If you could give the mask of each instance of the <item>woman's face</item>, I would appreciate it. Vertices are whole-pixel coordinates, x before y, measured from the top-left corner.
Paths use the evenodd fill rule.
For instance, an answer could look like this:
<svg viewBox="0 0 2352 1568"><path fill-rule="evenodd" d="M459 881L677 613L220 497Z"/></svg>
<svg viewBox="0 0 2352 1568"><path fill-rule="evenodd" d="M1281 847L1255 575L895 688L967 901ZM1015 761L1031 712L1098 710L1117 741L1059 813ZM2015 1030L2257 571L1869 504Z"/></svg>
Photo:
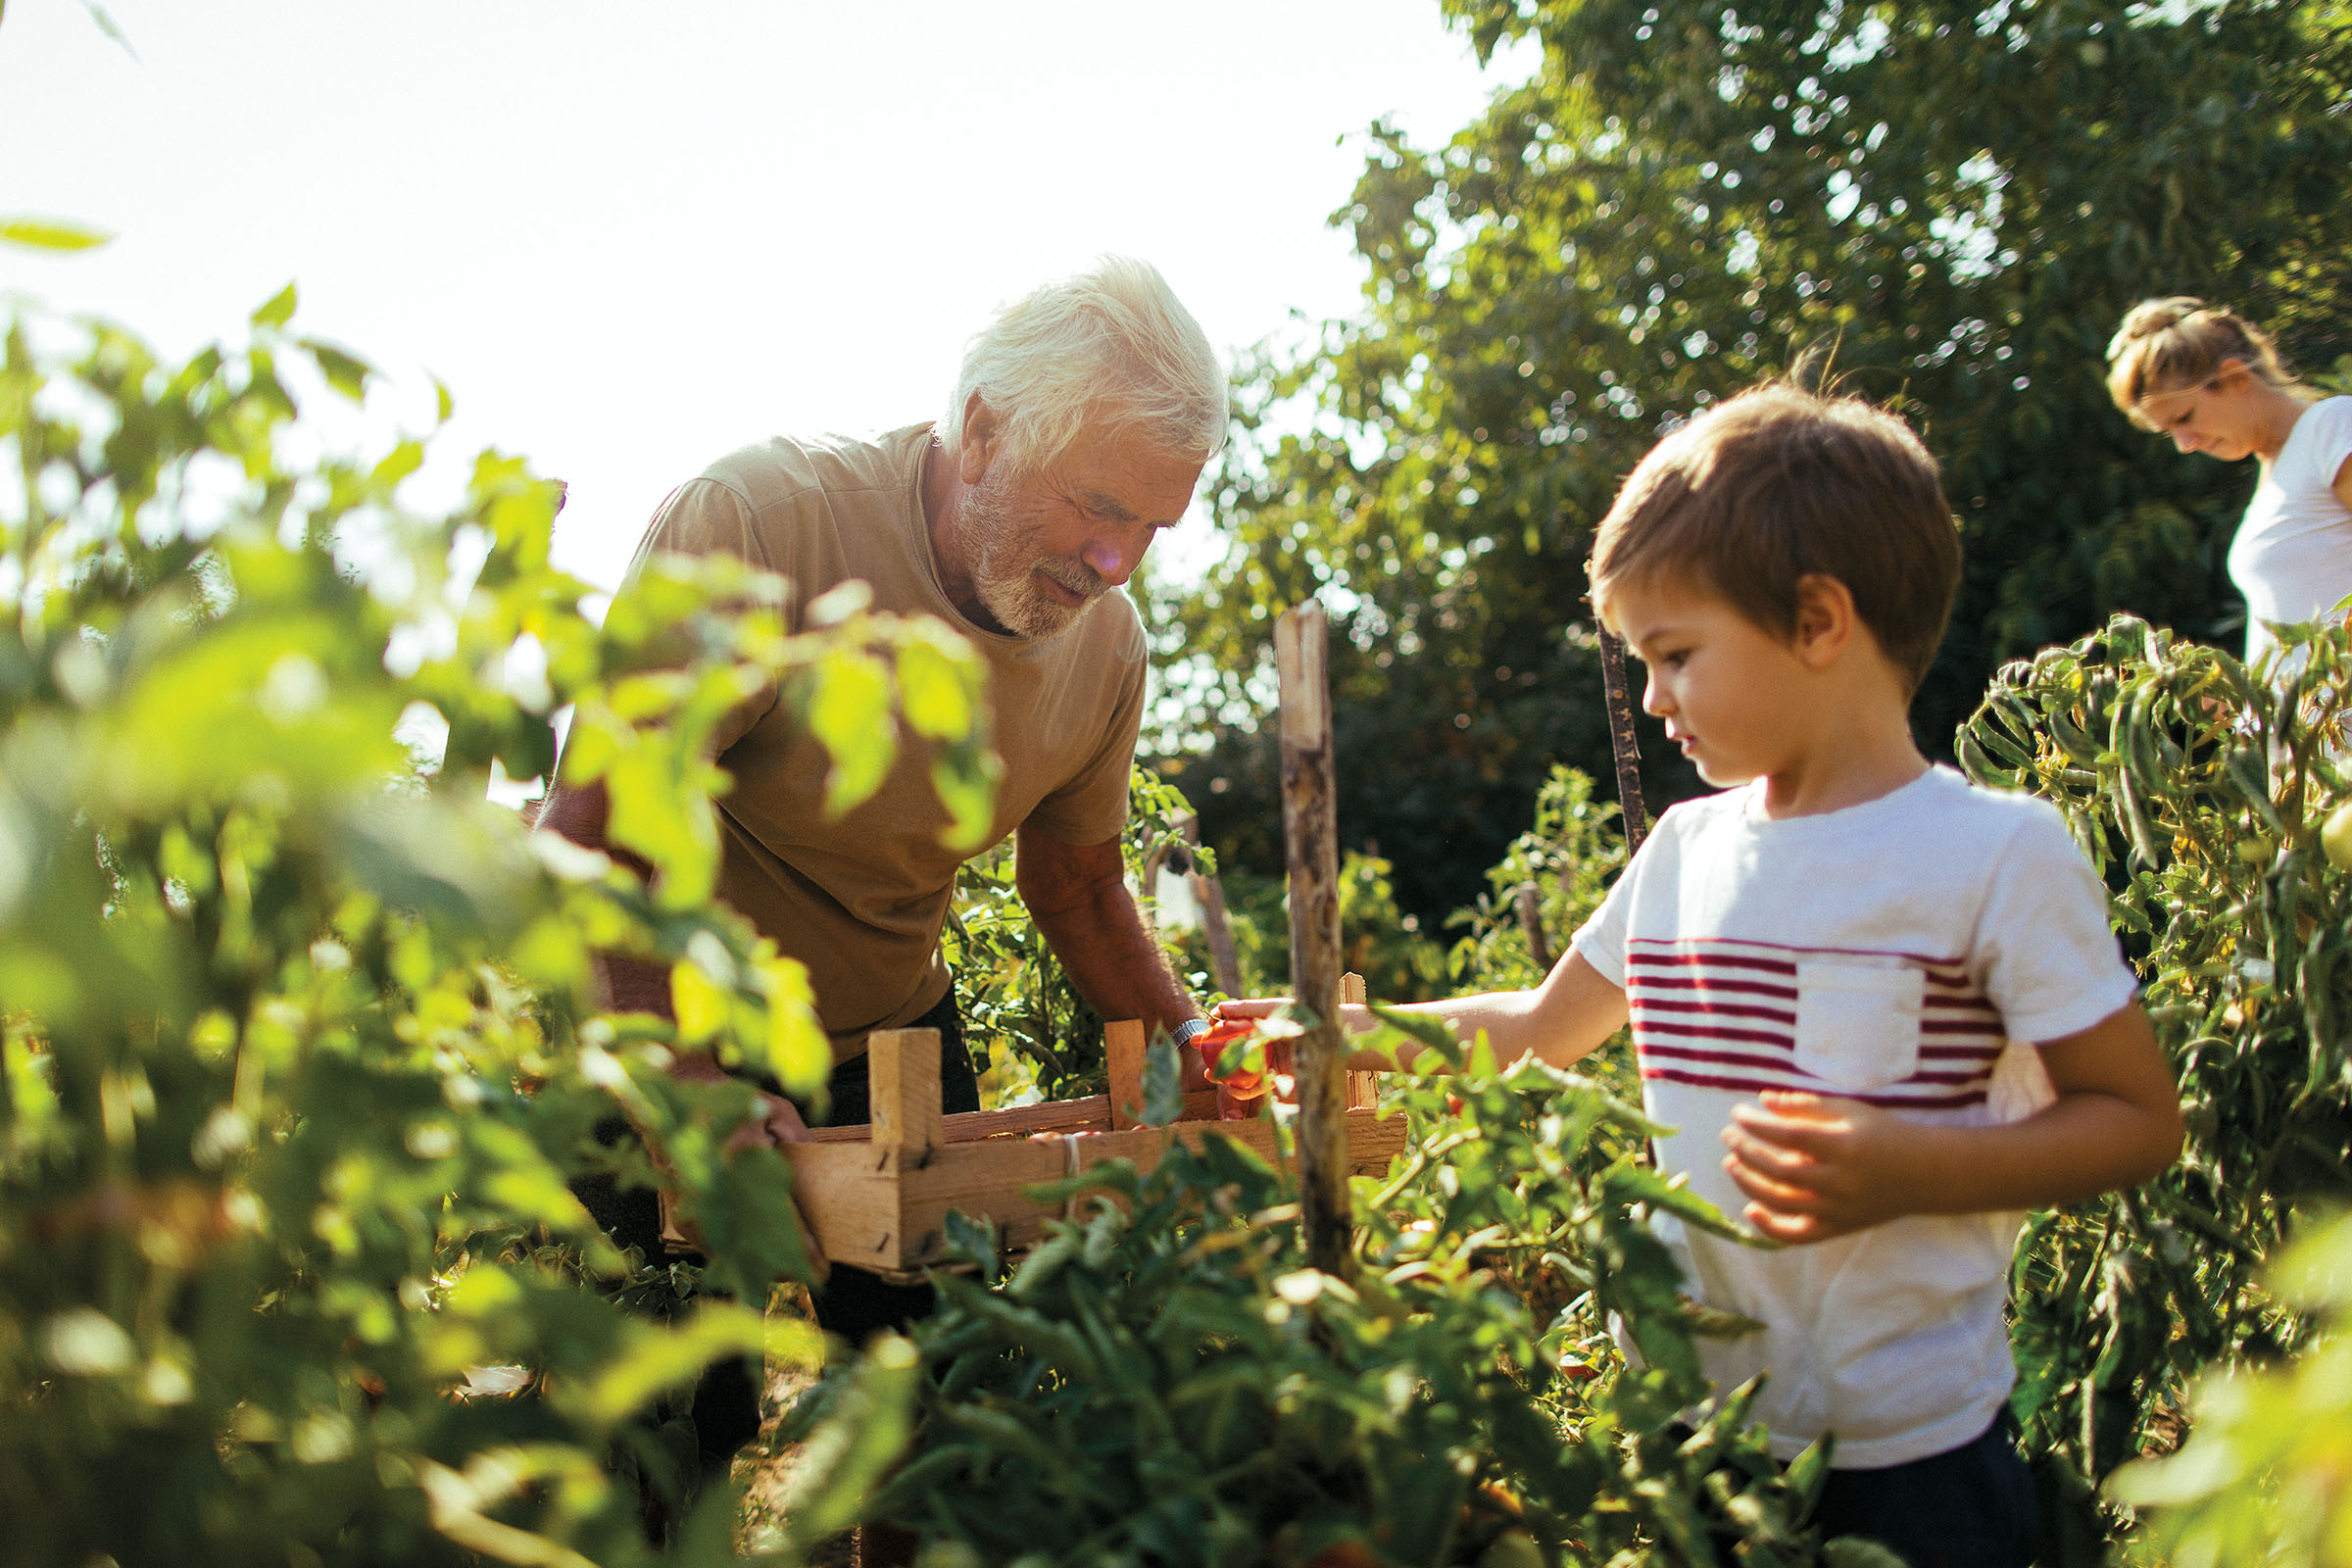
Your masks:
<svg viewBox="0 0 2352 1568"><path fill-rule="evenodd" d="M2255 453L2262 431L2253 391L2257 380L2240 361L2227 360L2212 378L2188 385L2144 393L2135 406L2141 417L2160 433L2167 435L2181 453L2200 452L2232 463Z"/></svg>

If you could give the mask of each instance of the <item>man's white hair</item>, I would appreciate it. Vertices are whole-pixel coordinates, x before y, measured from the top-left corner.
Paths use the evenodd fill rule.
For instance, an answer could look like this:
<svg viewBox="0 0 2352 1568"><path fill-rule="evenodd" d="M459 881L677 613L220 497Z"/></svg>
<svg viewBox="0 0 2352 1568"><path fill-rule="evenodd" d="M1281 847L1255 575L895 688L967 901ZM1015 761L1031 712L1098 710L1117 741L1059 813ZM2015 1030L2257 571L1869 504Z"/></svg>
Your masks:
<svg viewBox="0 0 2352 1568"><path fill-rule="evenodd" d="M1230 415L1226 375L1199 324L1152 265L1135 259L1105 255L1085 270L1038 288L1000 312L967 345L956 389L939 433L949 455L959 453L966 408L975 392L999 420L1004 449L1017 469L1035 468L1059 457L1083 428L1132 433L1162 451L1210 458L1224 446Z"/></svg>

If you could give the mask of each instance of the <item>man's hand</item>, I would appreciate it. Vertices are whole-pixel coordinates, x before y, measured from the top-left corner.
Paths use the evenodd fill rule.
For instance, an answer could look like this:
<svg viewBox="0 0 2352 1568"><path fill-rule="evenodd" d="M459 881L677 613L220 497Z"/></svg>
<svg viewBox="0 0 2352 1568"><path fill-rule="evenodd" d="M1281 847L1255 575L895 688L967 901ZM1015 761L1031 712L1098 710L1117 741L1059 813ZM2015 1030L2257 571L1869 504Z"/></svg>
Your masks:
<svg viewBox="0 0 2352 1568"><path fill-rule="evenodd" d="M725 1149L730 1152L758 1146L775 1147L811 1142L812 1136L796 1105L784 1097L760 1092L756 1101L757 1115L746 1120L727 1141Z"/></svg>
<svg viewBox="0 0 2352 1568"><path fill-rule="evenodd" d="M1787 1244L1816 1243L1921 1210L1917 1157L1925 1128L1861 1102L1768 1090L1757 1102L1740 1103L1722 1136L1730 1151L1723 1166L1749 1200L1742 1215L1762 1236Z"/></svg>

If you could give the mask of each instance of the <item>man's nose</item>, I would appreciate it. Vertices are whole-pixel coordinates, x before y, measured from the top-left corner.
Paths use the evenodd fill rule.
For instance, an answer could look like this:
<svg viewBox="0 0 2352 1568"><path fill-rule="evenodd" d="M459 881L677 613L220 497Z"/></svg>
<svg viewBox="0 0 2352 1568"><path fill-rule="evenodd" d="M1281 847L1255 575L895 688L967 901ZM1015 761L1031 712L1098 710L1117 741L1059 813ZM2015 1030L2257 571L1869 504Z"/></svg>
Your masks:
<svg viewBox="0 0 2352 1568"><path fill-rule="evenodd" d="M1082 562L1113 587L1123 586L1144 558L1154 530L1147 525L1106 530L1091 538L1080 552Z"/></svg>

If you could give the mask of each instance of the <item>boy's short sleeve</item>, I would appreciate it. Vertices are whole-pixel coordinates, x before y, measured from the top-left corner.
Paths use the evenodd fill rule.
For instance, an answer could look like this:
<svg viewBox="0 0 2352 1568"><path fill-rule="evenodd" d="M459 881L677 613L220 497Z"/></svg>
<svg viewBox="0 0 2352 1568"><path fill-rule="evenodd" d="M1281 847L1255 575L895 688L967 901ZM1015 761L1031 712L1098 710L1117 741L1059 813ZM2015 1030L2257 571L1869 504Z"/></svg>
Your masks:
<svg viewBox="0 0 2352 1568"><path fill-rule="evenodd" d="M2109 922L2107 893L2053 807L2033 801L1996 859L1974 945L1984 990L2001 1013L2010 1039L2040 1045L2082 1032L2132 1003L2137 992L2137 979L2125 961Z"/></svg>
<svg viewBox="0 0 2352 1568"><path fill-rule="evenodd" d="M1626 984L1627 906L1630 901L1629 889L1640 858L1620 875L1599 906L1571 938L1571 950L1581 956L1604 979L1623 990Z"/></svg>

